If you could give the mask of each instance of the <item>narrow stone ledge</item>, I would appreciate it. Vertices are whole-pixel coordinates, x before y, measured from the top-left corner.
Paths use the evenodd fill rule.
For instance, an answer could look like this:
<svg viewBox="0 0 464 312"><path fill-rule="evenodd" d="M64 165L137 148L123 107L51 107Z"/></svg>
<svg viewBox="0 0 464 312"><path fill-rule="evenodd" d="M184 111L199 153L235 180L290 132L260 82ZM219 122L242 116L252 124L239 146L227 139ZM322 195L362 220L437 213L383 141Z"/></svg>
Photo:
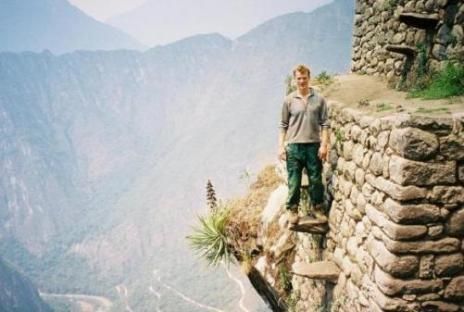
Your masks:
<svg viewBox="0 0 464 312"><path fill-rule="evenodd" d="M456 182L456 162L453 161L437 163L428 163L409 160L393 155L389 163L389 175L391 180L402 185L411 185L424 186L442 184L452 184Z"/></svg>
<svg viewBox="0 0 464 312"><path fill-rule="evenodd" d="M425 198L427 193L426 189L413 186L402 186L394 183L382 177L375 177L371 175L366 175L366 181L374 187L381 191L382 191L391 197L395 199L405 201L405 200L420 199Z"/></svg>
<svg viewBox="0 0 464 312"><path fill-rule="evenodd" d="M314 234L324 234L328 232L329 230L328 223L327 225L327 220L320 220L308 217L303 217L299 222L299 223L289 228L290 230L298 232L302 232Z"/></svg>
<svg viewBox="0 0 464 312"><path fill-rule="evenodd" d="M334 262L328 261L319 261L321 262L305 263L302 262L293 264L291 271L293 274L313 279L326 280L331 282L336 283L340 274L340 270L338 266Z"/></svg>
<svg viewBox="0 0 464 312"><path fill-rule="evenodd" d="M390 44L385 46L386 51L387 51L400 54L405 55L408 57L413 57L417 54L417 50L416 48L404 45L396 45Z"/></svg>
<svg viewBox="0 0 464 312"><path fill-rule="evenodd" d="M443 288L443 281L438 279L425 280L417 279L407 280L397 279L393 277L387 273L383 272L379 267L376 267L374 272L376 284L383 293L390 296L400 295L407 294L421 294L433 292L436 292Z"/></svg>
<svg viewBox="0 0 464 312"><path fill-rule="evenodd" d="M382 242L374 239L370 238L367 243L367 247L370 254L373 258L376 263L386 272L396 277L409 277L414 275L419 269L419 260L417 256L410 255L402 256L398 256L388 251Z"/></svg>
<svg viewBox="0 0 464 312"><path fill-rule="evenodd" d="M428 229L425 225L400 225L396 224L385 218L383 214L373 207L372 205L368 204L366 207L366 213L370 220L374 223L386 233L391 239L396 240L412 240L424 237L427 233Z"/></svg>
<svg viewBox="0 0 464 312"><path fill-rule="evenodd" d="M426 224L435 222L440 221L442 217L440 213L440 208L434 205L428 204L407 205L399 203L389 198L384 202L384 211L391 219L397 223L404 224Z"/></svg>
<svg viewBox="0 0 464 312"><path fill-rule="evenodd" d="M433 14L427 15L428 14L410 13L401 13L399 16L399 20L407 25L417 28L422 29L432 29L438 24L439 20L439 18L437 14Z"/></svg>

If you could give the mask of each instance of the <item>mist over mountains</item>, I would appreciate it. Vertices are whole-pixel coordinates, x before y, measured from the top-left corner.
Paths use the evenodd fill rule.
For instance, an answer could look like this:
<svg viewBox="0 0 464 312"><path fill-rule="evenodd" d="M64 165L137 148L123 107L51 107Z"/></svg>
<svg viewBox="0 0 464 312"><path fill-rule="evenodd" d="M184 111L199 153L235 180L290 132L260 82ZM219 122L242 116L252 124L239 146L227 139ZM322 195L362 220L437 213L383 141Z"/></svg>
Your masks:
<svg viewBox="0 0 464 312"><path fill-rule="evenodd" d="M125 33L111 26L101 23L86 15L77 8L70 4L65 0L1 0L0 5L0 51L7 51L14 52L29 51L40 52L44 50L48 50L59 54L76 50L103 50L126 49L142 49L143 45Z"/></svg>
<svg viewBox="0 0 464 312"><path fill-rule="evenodd" d="M0 163L4 174L0 179L0 253L20 267L46 292L98 294L110 298L117 308L129 303L136 312L168 308L177 311L202 311L173 293L171 287L200 302L222 309L234 311L240 292L222 270L211 272L195 260L184 240L204 204L204 187L208 178L212 180L220 197L232 196L247 187L247 182L239 179L244 170L257 171L276 157L279 112L285 89L284 80L296 63L308 63L316 74L321 71L344 72L349 69L353 12L353 1L337 0L310 13L293 13L270 20L233 41L217 34L199 35L144 52L130 51L76 52L59 56L48 53L0 53ZM122 285L128 290L128 298L122 298L115 288ZM150 289L161 295L156 297Z"/></svg>
<svg viewBox="0 0 464 312"><path fill-rule="evenodd" d="M329 0L315 0L311 1L301 0L289 0L285 1L275 0L256 0L252 1L244 0L225 1L205 0L180 0L176 1L162 0L148 0L141 5L127 12L109 19L108 23L123 30L147 45L151 46L168 43L197 34L216 32L230 38L236 38L265 21L280 15L292 12L307 12L329 2Z"/></svg>

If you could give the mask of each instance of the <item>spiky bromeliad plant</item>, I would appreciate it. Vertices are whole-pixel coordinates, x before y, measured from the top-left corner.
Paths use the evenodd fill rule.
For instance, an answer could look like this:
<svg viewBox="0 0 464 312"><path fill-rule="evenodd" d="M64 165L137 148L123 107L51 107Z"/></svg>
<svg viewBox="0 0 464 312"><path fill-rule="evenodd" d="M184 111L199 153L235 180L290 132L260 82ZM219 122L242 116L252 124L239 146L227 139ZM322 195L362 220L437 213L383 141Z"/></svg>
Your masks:
<svg viewBox="0 0 464 312"><path fill-rule="evenodd" d="M210 265L215 266L223 262L228 263L232 262L232 257L231 248L227 236L227 225L229 220L230 210L226 207L221 205L205 216L199 216L200 226L193 229L194 233L186 238L190 241L193 250L197 252L199 256L207 260Z"/></svg>

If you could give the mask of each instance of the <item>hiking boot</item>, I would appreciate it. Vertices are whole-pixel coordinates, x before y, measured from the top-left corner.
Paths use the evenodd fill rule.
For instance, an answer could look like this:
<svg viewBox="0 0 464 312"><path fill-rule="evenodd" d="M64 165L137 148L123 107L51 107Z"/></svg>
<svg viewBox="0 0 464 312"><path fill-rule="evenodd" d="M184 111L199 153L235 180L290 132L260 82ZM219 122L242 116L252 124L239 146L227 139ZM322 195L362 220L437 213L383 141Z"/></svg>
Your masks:
<svg viewBox="0 0 464 312"><path fill-rule="evenodd" d="M293 226L298 224L299 220L299 217L297 212L292 210L289 210L287 213L288 218L289 226Z"/></svg>

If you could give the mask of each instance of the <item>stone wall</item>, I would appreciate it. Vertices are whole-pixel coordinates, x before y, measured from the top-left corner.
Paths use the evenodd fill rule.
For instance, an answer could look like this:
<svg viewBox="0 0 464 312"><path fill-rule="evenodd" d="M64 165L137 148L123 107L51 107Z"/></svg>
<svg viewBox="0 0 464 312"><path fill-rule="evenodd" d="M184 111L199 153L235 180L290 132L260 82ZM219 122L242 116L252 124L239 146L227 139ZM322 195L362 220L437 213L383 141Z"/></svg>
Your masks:
<svg viewBox="0 0 464 312"><path fill-rule="evenodd" d="M456 59L464 62L464 0L356 0L356 12L354 24L352 59L352 72L384 77L391 83L399 83L403 77L403 82L414 80L421 70L438 71L447 59Z"/></svg>
<svg viewBox="0 0 464 312"><path fill-rule="evenodd" d="M385 116L374 116L330 101L331 143L330 161L324 164L324 174L330 206L328 226L307 228L303 230L289 230L285 204L287 198L286 171L282 164L276 167L282 182L270 195L260 215L257 235L257 244L250 263L255 267L248 276L261 295L275 311L317 312L322 311L464 311L464 113L442 118L434 118L401 113L396 113ZM300 216L307 214L308 198L304 198L300 205ZM308 185L308 179L303 177L303 187Z"/></svg>
<svg viewBox="0 0 464 312"><path fill-rule="evenodd" d="M333 147L331 160L333 175L330 181L334 196L329 219L330 230L327 236L327 245L323 258L333 260L342 270L333 293L334 302L340 302L339 311L464 311L464 149L463 116L452 118L430 118L399 114L378 118L364 115L357 111L334 104L331 110L332 129L331 140Z"/></svg>

